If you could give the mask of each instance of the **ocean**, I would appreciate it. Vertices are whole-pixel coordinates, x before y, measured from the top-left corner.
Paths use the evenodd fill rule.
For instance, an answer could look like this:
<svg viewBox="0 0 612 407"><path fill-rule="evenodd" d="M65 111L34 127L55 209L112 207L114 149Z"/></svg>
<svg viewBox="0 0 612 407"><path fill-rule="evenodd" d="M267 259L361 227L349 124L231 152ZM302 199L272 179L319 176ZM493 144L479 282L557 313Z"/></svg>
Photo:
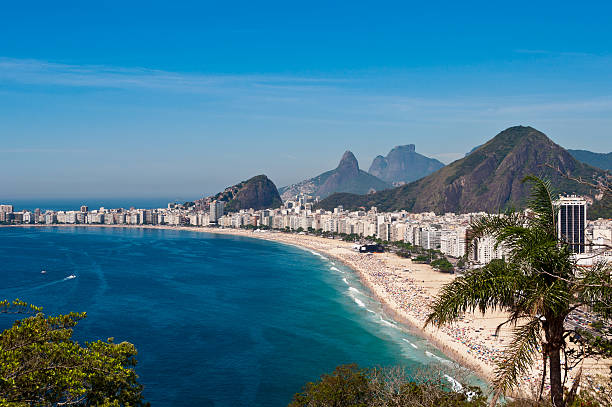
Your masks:
<svg viewBox="0 0 612 407"><path fill-rule="evenodd" d="M361 367L401 365L413 371L433 362L451 363L437 350L385 315L379 303L370 297L354 272L340 263L316 253L278 243L242 237L172 230L78 227L20 228L0 228L0 299L20 299L43 307L46 314L87 311L88 318L77 325L74 337L80 341L113 338L134 343L139 351L137 373L145 386L144 397L154 406L285 406L303 385L345 363L358 363ZM9 327L15 316L0 315L0 330Z"/></svg>

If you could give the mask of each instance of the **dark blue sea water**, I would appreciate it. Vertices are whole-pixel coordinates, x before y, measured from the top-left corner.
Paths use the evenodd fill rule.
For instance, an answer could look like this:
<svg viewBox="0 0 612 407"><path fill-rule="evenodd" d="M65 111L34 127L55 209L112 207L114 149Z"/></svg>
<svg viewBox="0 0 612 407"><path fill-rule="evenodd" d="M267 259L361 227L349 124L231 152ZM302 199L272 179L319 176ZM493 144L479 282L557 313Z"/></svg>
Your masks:
<svg viewBox="0 0 612 407"><path fill-rule="evenodd" d="M438 353L424 341L415 337L384 315L378 303L369 297L352 271L334 261L298 248L256 239L185 231L105 228L0 228L0 299L18 298L44 307L47 314L86 311L89 317L76 328L75 336L80 340L114 337L116 341L134 342L139 351L137 371L145 387L145 398L155 406L284 406L301 386L340 364L354 362L367 366L400 364L413 369L432 360ZM5 314L0 320L0 330L8 327L12 321Z"/></svg>

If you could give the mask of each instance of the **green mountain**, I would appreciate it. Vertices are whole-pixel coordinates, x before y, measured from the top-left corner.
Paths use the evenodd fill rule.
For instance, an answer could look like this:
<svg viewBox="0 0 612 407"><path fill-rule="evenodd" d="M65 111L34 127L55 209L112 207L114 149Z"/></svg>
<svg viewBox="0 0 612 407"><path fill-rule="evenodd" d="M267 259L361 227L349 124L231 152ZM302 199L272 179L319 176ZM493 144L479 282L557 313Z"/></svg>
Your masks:
<svg viewBox="0 0 612 407"><path fill-rule="evenodd" d="M359 169L358 162L352 152L346 151L342 157L337 168L326 172L315 177L286 187L281 188L280 192L284 200L292 199L300 193L324 198L334 193L340 192L344 192L356 194L365 194L376 191L380 191L391 187L391 185L376 177L366 172Z"/></svg>
<svg viewBox="0 0 612 407"><path fill-rule="evenodd" d="M225 207L225 212L235 212L241 209L247 209L251 208L256 210L279 207L282 203L279 193L274 183L265 175L258 175L246 181L243 181L233 186L227 188L210 199L211 200L217 200L226 202Z"/></svg>
<svg viewBox="0 0 612 407"><path fill-rule="evenodd" d="M569 149L571 150L567 150L573 157L582 162L595 167L610 171L612 171L612 152L606 153L596 153L585 150L573 150Z"/></svg>
<svg viewBox="0 0 612 407"><path fill-rule="evenodd" d="M373 175L389 183L408 183L424 177L443 167L445 165L438 160L424 156L416 152L414 144L395 146L385 157L380 155L375 158L372 163L368 172Z"/></svg>
<svg viewBox="0 0 612 407"><path fill-rule="evenodd" d="M590 166L575 159L564 149L553 142L544 134L530 127L516 126L503 131L467 156L448 165L428 176L404 186L367 195L335 194L322 201L319 205L327 210L341 204L347 209L376 206L380 210L406 210L414 212L434 211L438 214L448 212L462 213L482 211L497 212L511 206L522 207L528 194L528 186L520 182L525 176L531 174L545 177L551 180L556 189L564 193L576 193L594 197L598 192L588 187L568 180L544 164L549 164L558 168L565 173L588 180L594 180L605 176L604 171Z"/></svg>

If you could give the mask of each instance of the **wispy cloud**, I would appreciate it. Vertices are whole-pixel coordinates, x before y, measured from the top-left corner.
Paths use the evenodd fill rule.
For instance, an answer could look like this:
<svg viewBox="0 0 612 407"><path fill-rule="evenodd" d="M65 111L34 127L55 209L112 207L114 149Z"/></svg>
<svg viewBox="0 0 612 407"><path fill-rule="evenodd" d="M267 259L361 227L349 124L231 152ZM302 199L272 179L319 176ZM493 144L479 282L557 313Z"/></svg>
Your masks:
<svg viewBox="0 0 612 407"><path fill-rule="evenodd" d="M267 75L228 75L173 72L143 68L129 68L99 65L74 65L35 60L0 58L0 82L8 82L33 85L51 85L77 87L134 89L152 89L183 92L214 92L220 88L245 87L278 89L305 90L322 86L327 86L343 80L326 78Z"/></svg>
<svg viewBox="0 0 612 407"><path fill-rule="evenodd" d="M553 56L559 56L582 57L596 57L600 55L584 52L564 51L557 51L538 49L517 49L513 52L521 54L527 54Z"/></svg>
<svg viewBox="0 0 612 407"><path fill-rule="evenodd" d="M15 148L13 149L0 149L0 154L66 154L87 153L89 150L81 149L72 149L50 148Z"/></svg>

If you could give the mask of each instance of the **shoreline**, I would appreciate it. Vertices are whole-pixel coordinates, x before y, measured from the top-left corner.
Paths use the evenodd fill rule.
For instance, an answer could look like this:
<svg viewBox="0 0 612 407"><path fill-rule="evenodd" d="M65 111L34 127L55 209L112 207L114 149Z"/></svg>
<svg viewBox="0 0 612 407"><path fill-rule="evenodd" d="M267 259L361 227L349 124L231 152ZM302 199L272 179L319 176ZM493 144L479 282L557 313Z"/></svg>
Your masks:
<svg viewBox="0 0 612 407"><path fill-rule="evenodd" d="M353 244L339 240L306 235L290 234L272 231L258 232L241 229L227 228L151 225L60 224L56 225L35 224L31 225L0 225L0 227L83 227L173 230L248 237L276 242L315 252L339 261L354 272L373 298L381 304L385 313L408 329L411 333L423 338L456 363L466 368L489 384L494 380L496 361L501 359L505 345L513 331L508 326L495 335L495 328L506 319L506 314L500 312L481 314L467 314L455 323L438 328L430 326L424 328L424 322L431 303L443 285L453 280L456 276L436 271L429 265L412 263L411 259L405 259L390 253L372 254L360 254L352 250ZM539 383L542 367L540 361L529 374L522 377L521 392L527 393ZM607 369L608 363L593 361L585 366L585 371L591 371L598 373ZM435 362L433 354L431 362Z"/></svg>
<svg viewBox="0 0 612 407"><path fill-rule="evenodd" d="M254 232L241 229L185 226L181 227L161 225L116 225L94 224L57 224L53 225L39 224L23 224L21 225L0 225L0 227L43 228L55 227L64 228L72 227L83 228L109 228L166 230L185 231L225 235L239 236L271 241L292 246L309 251L314 251L323 256L332 258L352 270L358 277L363 286L367 289L372 298L381 304L383 310L388 316L408 329L410 333L425 339L442 353L456 363L469 370L481 379L488 383L492 382L492 371L487 371L482 365L469 360L463 355L443 341L439 339L437 329L433 328L423 329L423 325L415 318L410 318L397 310L397 304L392 304L384 294L379 292L363 268L334 252L332 247L314 247L313 241L318 241L319 245L325 245L336 244L336 249L351 250L352 243L318 237L287 234L280 232ZM433 273L444 274L435 271L427 265ZM305 238L301 243L299 238Z"/></svg>

